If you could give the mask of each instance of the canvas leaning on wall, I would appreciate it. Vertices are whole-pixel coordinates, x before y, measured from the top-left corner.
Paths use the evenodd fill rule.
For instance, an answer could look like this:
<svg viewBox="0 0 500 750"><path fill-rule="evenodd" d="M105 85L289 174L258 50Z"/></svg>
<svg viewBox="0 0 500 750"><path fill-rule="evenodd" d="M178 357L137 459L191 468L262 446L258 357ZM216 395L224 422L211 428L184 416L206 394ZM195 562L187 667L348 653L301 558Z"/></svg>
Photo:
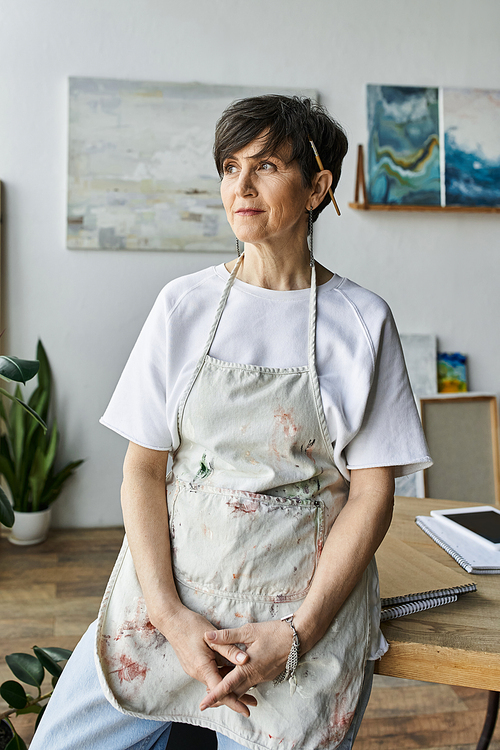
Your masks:
<svg viewBox="0 0 500 750"><path fill-rule="evenodd" d="M73 249L203 251L231 251L234 247L234 236L227 222L219 192L219 178L213 162L212 149L216 121L226 107L236 99L270 93L308 96L317 100L316 91L305 90L139 81L91 78L69 78L69 141L67 247Z"/></svg>
<svg viewBox="0 0 500 750"><path fill-rule="evenodd" d="M436 336L429 334L407 334L401 333L400 337L411 387L418 407L420 402L420 397L437 395L438 389L436 360L437 350L437 341ZM413 497L425 497L423 472L419 471L405 476L396 478L395 494L400 496Z"/></svg>

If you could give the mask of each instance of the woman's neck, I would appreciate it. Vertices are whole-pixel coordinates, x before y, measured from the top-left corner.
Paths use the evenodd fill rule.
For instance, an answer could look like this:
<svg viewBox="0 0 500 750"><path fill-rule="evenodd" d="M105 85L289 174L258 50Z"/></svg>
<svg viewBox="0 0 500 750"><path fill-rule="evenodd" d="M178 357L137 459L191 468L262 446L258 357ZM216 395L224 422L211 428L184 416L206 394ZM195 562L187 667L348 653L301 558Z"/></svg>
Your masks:
<svg viewBox="0 0 500 750"><path fill-rule="evenodd" d="M246 243L244 256L237 273L237 278L251 285L278 291L285 291L309 288L311 283L311 270L307 245L298 252L289 251L278 254L274 251L269 251L265 248L256 246ZM333 274L321 265L316 263L318 285L325 283L332 278ZM237 260L235 259L225 264L228 271L232 271Z"/></svg>

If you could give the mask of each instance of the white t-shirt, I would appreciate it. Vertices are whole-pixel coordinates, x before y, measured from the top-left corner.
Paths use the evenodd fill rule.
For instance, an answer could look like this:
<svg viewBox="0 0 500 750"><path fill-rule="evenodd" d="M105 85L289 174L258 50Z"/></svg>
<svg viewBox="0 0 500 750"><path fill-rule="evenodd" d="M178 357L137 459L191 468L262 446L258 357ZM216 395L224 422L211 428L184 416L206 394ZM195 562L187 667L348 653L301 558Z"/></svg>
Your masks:
<svg viewBox="0 0 500 750"><path fill-rule="evenodd" d="M330 281L317 288L316 362L321 394L337 467L348 480L350 469L386 466L394 466L397 477L431 466L431 462L407 375L398 334L389 308L381 297L335 274ZM167 451L179 446L176 424L178 404L202 353L229 273L223 264L172 281L161 291L134 347L101 422L127 439L144 447ZM307 366L309 290L277 291L253 286L236 279L229 295L210 353L214 358L230 362L280 368ZM373 629L371 658L377 658L387 649L377 623ZM374 618L378 616L378 592L372 592Z"/></svg>

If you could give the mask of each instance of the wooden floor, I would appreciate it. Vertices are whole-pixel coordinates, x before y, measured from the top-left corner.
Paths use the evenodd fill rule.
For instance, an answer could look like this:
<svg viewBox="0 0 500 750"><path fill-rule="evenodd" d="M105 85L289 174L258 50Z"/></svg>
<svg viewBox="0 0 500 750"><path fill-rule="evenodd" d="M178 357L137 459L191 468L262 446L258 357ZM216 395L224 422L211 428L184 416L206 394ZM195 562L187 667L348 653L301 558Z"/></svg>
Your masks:
<svg viewBox="0 0 500 750"><path fill-rule="evenodd" d="M121 543L123 533L121 529L53 531L46 543L33 547L15 547L4 537L0 537L0 682L13 678L3 658L7 654L20 651L29 652L32 646L57 646L72 649L86 628L96 617L101 596ZM475 750L485 716L487 695L484 691L376 676L371 699L355 746L357 750L402 750L406 749L435 750ZM34 716L27 715L13 720L26 742L30 741L33 732ZM497 727L490 750L500 750L500 726ZM0 712L5 710L5 704L0 704Z"/></svg>

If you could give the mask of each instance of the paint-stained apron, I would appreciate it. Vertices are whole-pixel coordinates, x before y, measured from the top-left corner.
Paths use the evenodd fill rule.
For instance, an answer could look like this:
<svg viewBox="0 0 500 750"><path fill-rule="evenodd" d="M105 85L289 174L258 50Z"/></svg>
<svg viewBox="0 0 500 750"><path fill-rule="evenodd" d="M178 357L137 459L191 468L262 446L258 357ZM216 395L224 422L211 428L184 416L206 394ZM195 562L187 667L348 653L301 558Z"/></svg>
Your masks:
<svg viewBox="0 0 500 750"><path fill-rule="evenodd" d="M226 284L206 346L180 405L178 419L180 445L173 458L173 472L166 481L173 570L180 599L189 608L205 616L217 628L234 628L247 623L276 619L295 611L307 595L328 533L348 498L348 485L336 467L321 399L315 359L316 303L316 274L312 272L309 318L308 366L281 369L231 363L212 358L208 354L240 262L239 260ZM320 641L300 659L296 673L298 688L292 696L288 682L275 687L272 682L261 683L253 691L258 703L248 719L224 706L200 712L199 707L206 687L184 673L167 639L151 624L126 538L100 608L96 647L98 671L106 697L119 711L144 718L191 723L220 731L248 748L276 750L332 750L341 742L349 726L359 697L370 638L369 589L376 570L373 560Z"/></svg>

